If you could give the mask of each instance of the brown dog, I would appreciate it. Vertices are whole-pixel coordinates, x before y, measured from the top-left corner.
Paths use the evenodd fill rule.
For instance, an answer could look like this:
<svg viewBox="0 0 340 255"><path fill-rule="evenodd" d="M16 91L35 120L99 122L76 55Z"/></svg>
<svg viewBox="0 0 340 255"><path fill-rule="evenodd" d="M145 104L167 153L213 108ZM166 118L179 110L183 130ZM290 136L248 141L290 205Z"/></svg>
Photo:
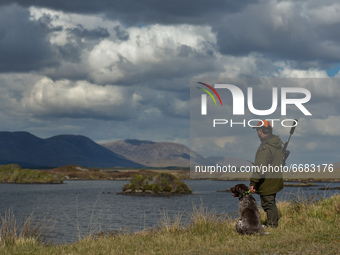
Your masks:
<svg viewBox="0 0 340 255"><path fill-rule="evenodd" d="M233 196L239 198L239 211L238 209L240 219L236 222L236 231L240 234L249 234L247 235L256 234L265 234L262 226L260 222L260 213L256 204L256 200L252 196L247 186L243 184L239 184L230 189Z"/></svg>

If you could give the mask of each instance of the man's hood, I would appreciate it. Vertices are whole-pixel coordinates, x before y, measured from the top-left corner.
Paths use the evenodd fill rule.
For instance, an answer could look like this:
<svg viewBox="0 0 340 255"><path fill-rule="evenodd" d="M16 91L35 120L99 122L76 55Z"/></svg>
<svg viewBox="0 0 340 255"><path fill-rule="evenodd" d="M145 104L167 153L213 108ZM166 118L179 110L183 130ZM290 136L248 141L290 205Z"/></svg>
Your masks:
<svg viewBox="0 0 340 255"><path fill-rule="evenodd" d="M271 135L269 135L264 138L260 140L263 142L264 142L269 145L277 149L281 149L282 147L282 142L280 138L278 137L280 136Z"/></svg>

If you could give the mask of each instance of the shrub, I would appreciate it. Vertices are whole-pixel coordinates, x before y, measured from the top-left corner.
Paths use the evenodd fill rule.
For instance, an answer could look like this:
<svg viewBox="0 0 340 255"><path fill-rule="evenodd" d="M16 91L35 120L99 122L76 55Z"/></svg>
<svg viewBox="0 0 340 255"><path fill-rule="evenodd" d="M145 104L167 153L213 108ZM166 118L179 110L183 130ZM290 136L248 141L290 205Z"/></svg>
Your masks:
<svg viewBox="0 0 340 255"><path fill-rule="evenodd" d="M163 193L161 192L170 193L190 193L192 192L190 188L177 177L171 174L167 173L160 173L151 178L143 174L134 175L129 183L124 185L123 192L129 189L133 191L140 190L147 191L151 191L154 193Z"/></svg>
<svg viewBox="0 0 340 255"><path fill-rule="evenodd" d="M14 164L10 164L8 165L4 165L0 166L0 181L4 182L17 183L63 183L63 181L62 177L45 172L42 170L35 170L23 169L18 165Z"/></svg>

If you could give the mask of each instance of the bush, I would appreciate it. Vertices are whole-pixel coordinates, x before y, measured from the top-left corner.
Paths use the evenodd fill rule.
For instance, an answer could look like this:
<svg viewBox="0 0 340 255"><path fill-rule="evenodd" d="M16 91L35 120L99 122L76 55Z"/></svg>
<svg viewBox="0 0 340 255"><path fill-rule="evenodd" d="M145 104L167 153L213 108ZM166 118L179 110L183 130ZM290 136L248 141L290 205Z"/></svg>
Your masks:
<svg viewBox="0 0 340 255"><path fill-rule="evenodd" d="M151 178L145 175L140 174L134 175L129 183L124 185L123 192L130 189L134 192L138 190L146 191L150 191L153 193L190 193L192 192L190 188L177 177L171 174L167 173L160 173Z"/></svg>
<svg viewBox="0 0 340 255"><path fill-rule="evenodd" d="M14 164L10 164L8 165L4 165L0 166L0 182L19 183L63 183L63 181L62 177L45 172L42 170L35 170L23 169L18 165Z"/></svg>

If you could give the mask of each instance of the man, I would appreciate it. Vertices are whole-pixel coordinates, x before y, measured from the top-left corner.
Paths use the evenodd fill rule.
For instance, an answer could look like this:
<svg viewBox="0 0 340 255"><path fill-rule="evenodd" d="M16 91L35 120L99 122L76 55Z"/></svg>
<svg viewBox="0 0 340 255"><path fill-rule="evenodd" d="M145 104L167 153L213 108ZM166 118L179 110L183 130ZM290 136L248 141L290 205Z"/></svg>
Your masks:
<svg viewBox="0 0 340 255"><path fill-rule="evenodd" d="M256 153L254 165L259 167L258 172L254 172L250 180L250 190L252 193L256 193L260 195L261 205L267 215L267 223L269 227L277 227L279 218L278 212L275 201L276 193L283 189L283 178L281 172L270 171L269 167L281 166L282 162L282 142L280 138L272 134L272 127L269 121L263 120L258 123L256 128L257 134L261 141ZM267 167L267 173L265 170L262 166Z"/></svg>

